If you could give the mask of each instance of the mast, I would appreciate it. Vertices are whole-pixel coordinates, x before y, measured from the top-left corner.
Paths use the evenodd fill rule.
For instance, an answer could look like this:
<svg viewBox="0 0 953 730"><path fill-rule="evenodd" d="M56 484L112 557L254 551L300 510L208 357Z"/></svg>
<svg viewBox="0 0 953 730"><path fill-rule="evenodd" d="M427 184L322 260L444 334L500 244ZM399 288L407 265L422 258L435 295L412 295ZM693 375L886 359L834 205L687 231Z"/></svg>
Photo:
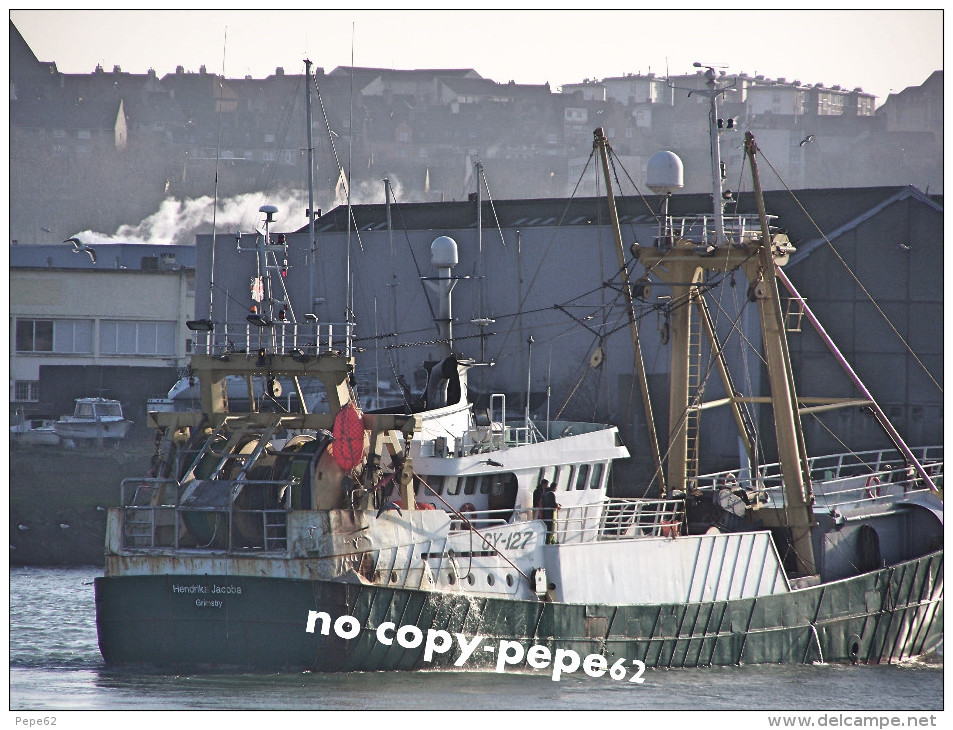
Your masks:
<svg viewBox="0 0 953 730"><path fill-rule="evenodd" d="M392 256L394 255L393 232L391 206L391 194L389 178L384 178L383 181L385 196L385 204L388 238L390 248L390 252Z"/></svg>
<svg viewBox="0 0 953 730"><path fill-rule="evenodd" d="M601 126L594 131L594 145L599 151L606 183L607 203L616 246L623 291L625 295L630 333L633 343L635 364L640 387L650 444L661 489L671 496L672 483L670 479L667 490L655 426L641 346L639 338L638 325L635 318L633 298L627 270L621 232L611 182L608 159L608 141Z"/></svg>
<svg viewBox="0 0 953 730"><path fill-rule="evenodd" d="M745 132L745 147L751 166L755 199L761 226L761 236L758 271L753 281L762 327L762 335L772 400L778 453L786 502L786 514L799 575L808 576L817 574L811 536L812 528L815 524L812 507L813 497L810 486L810 473L797 405L797 401L780 303L775 262L775 243L770 232L766 215L756 157L757 146L751 132Z"/></svg>
<svg viewBox="0 0 953 730"><path fill-rule="evenodd" d="M313 155L314 149L313 145L311 91L311 63L310 59L305 59L306 75L306 119L307 129L308 195L309 241L309 292L308 311L314 314L315 304L314 279L314 260L316 252L316 246L314 228L314 198L313 175Z"/></svg>
<svg viewBox="0 0 953 730"><path fill-rule="evenodd" d="M483 169L482 162L478 161L475 163L476 173L476 221L478 252L477 265L478 269L477 271L479 286L479 312L481 318L485 316L485 285L483 271L482 225L482 183Z"/></svg>
<svg viewBox="0 0 953 730"><path fill-rule="evenodd" d="M715 246L721 246L725 244L723 201L722 195L723 177L718 132L724 122L718 118L717 101L718 96L724 93L727 88L718 86L715 72L713 67L706 67L707 85L711 88L706 92L700 92L708 96L710 100L709 122L710 142L712 146L710 157L711 165L713 200L713 210L715 222ZM697 68L704 67L702 63L696 62L692 65Z"/></svg>

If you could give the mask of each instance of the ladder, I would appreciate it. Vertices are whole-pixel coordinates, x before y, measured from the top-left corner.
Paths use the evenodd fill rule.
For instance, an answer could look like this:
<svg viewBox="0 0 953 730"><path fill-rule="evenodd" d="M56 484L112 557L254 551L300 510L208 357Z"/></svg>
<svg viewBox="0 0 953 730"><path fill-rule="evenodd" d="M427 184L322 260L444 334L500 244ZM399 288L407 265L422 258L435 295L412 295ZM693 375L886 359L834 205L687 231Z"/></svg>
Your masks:
<svg viewBox="0 0 953 730"><path fill-rule="evenodd" d="M702 353L702 330L700 318L693 307L689 307L688 362L688 389L689 401L685 415L685 424L687 445L686 454L686 487L693 484L698 477L699 447L700 404L704 390L701 371ZM700 292L694 286L690 295L694 300L701 296Z"/></svg>

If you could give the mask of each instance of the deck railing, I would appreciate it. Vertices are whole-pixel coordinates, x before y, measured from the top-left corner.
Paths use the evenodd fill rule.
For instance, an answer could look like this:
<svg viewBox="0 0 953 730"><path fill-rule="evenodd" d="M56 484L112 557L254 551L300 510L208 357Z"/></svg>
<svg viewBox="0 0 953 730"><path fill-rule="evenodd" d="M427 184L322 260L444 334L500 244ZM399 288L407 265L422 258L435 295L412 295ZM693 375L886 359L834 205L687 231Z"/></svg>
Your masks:
<svg viewBox="0 0 953 730"><path fill-rule="evenodd" d="M213 356L237 352L253 353L263 348L272 352L287 353L298 353L302 356L314 357L334 351L351 357L353 345L353 323L292 322L283 320L269 320L262 318L262 325L246 322L220 323L211 331L196 330L192 332L194 353Z"/></svg>
<svg viewBox="0 0 953 730"><path fill-rule="evenodd" d="M716 218L712 215L668 216L660 221L656 241L659 246L671 245L675 240L683 239L702 244L716 243L717 237ZM723 230L727 240L733 243L742 243L761 233L760 220L757 214L745 214L741 215L723 215ZM777 215L768 215L769 225L777 219Z"/></svg>
<svg viewBox="0 0 953 730"><path fill-rule="evenodd" d="M669 537L681 534L684 517L684 503L680 500L667 500L610 498L600 502L564 507L557 510L553 521L556 540L559 544L567 544L664 536ZM542 519L542 510L530 509L511 510L481 510L462 513L466 520L454 517L451 524L451 533L463 533L472 528L482 530L517 522Z"/></svg>
<svg viewBox="0 0 953 730"><path fill-rule="evenodd" d="M817 505L832 507L858 502L873 501L915 492L929 491L928 487L915 471L908 469L895 449L886 449L813 457L808 460ZM783 500L780 464L761 465L756 479L736 470L718 472L698 477L697 485L703 492L725 487L765 493L767 499L779 503ZM929 446L912 449L914 455L935 483L942 482L943 468L943 446Z"/></svg>

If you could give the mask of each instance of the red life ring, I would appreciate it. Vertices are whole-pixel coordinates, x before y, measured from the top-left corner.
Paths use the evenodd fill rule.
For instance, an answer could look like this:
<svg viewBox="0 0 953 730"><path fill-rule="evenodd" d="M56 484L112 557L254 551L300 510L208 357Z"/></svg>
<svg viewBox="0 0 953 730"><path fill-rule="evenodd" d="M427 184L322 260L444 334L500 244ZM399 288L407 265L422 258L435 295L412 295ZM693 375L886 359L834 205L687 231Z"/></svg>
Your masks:
<svg viewBox="0 0 953 730"><path fill-rule="evenodd" d="M866 493L867 497L873 499L881 496L881 483L879 478L875 475L868 477L866 484Z"/></svg>
<svg viewBox="0 0 953 730"><path fill-rule="evenodd" d="M342 470L349 471L361 463L365 454L365 434L361 411L351 402L347 402L335 416L332 432L334 439L332 453L333 459Z"/></svg>
<svg viewBox="0 0 953 730"><path fill-rule="evenodd" d="M451 526L452 529L461 530L468 530L473 528L469 520L469 516L476 511L475 506L471 503L467 502L462 505L458 511L459 517L466 519L454 519Z"/></svg>

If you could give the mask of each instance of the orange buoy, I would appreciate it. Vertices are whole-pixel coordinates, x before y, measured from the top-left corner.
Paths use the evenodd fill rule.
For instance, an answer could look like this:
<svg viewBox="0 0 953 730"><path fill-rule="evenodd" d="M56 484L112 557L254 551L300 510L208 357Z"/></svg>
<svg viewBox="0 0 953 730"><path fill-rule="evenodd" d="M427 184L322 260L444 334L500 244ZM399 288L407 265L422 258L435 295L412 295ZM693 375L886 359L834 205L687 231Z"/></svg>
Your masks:
<svg viewBox="0 0 953 730"><path fill-rule="evenodd" d="M335 416L332 432L334 437L334 447L332 453L334 460L342 470L348 471L360 464L365 455L365 435L361 411L350 401Z"/></svg>

